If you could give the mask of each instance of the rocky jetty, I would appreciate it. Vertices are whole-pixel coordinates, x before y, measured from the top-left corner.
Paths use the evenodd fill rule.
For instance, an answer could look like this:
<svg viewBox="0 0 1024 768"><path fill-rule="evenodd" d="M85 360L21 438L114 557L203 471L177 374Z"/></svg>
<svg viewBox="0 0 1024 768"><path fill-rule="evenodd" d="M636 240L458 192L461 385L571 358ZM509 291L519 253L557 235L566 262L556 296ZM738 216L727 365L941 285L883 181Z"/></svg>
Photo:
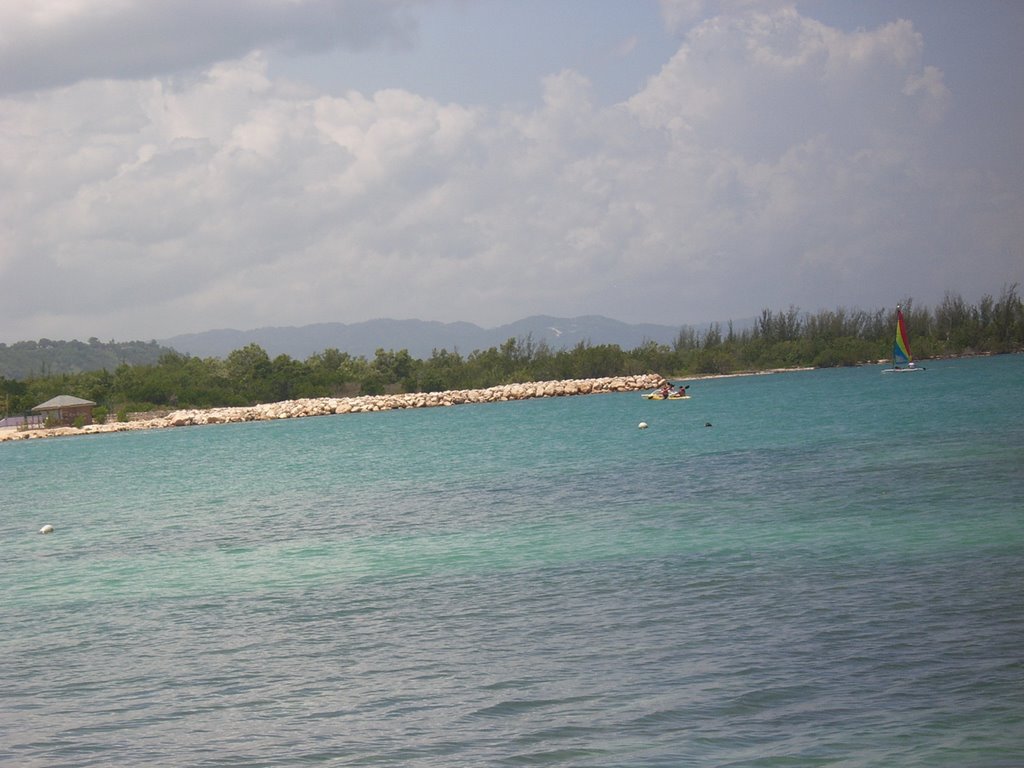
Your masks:
<svg viewBox="0 0 1024 768"><path fill-rule="evenodd" d="M174 411L165 416L152 419L89 425L79 428L33 429L0 433L0 439L24 439L201 425L374 412L411 408L442 407L479 403L489 403L547 397L557 397L653 389L660 385L664 378L655 374L644 375L510 384L481 389L332 398L308 398L252 406Z"/></svg>

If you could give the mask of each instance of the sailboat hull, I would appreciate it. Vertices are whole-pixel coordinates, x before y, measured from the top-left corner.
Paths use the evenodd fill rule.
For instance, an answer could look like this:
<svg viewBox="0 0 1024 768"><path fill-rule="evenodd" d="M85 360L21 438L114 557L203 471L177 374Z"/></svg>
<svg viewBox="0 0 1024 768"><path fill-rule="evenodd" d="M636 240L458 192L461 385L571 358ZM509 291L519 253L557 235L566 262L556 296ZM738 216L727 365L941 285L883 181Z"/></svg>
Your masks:
<svg viewBox="0 0 1024 768"><path fill-rule="evenodd" d="M882 370L882 373L909 373L920 372L926 369L922 367L908 367L906 368L886 368Z"/></svg>

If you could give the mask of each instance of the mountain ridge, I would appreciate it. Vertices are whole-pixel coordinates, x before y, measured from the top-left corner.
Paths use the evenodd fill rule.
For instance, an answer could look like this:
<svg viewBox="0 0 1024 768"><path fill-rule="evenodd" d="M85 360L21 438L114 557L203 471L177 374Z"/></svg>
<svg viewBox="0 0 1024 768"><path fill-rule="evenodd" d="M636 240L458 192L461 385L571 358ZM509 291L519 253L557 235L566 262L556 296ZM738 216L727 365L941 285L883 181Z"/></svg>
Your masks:
<svg viewBox="0 0 1024 768"><path fill-rule="evenodd" d="M448 323L410 319L401 320L382 318L354 323L318 323L300 326L269 326L247 330L227 328L174 336L156 341L162 346L199 357L225 357L233 351L256 343L272 358L282 354L301 361L330 347L357 357L373 358L379 348L391 351L407 350L414 359L427 359L436 349L465 354L500 346L511 338L546 344L553 350L572 348L581 343L596 345L613 344L625 349L633 349L646 343L673 344L683 327L645 323L631 324L598 315L588 315L568 318L545 315L535 315L489 329L464 321Z"/></svg>

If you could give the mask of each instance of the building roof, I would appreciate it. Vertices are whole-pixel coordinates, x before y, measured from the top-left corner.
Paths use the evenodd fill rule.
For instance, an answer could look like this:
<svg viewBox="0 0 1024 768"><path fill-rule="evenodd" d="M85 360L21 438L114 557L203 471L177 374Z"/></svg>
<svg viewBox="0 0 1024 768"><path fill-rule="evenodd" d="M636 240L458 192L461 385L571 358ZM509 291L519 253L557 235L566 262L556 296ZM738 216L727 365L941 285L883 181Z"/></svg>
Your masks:
<svg viewBox="0 0 1024 768"><path fill-rule="evenodd" d="M57 410L57 409L78 406L96 406L95 402L67 395L60 395L32 408L33 411Z"/></svg>

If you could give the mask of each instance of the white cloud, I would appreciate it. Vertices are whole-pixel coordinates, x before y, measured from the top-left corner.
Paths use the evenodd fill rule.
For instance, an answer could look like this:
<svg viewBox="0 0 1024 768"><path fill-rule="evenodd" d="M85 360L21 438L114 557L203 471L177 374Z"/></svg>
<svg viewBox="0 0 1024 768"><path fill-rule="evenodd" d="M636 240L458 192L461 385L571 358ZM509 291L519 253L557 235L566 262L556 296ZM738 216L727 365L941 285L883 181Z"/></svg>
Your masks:
<svg viewBox="0 0 1024 768"><path fill-rule="evenodd" d="M500 324L532 313L609 315L627 320L678 323L744 316L766 306L876 306L869 298L895 284L896 297L970 289L982 279L967 269L929 267L940 256L948 263L979 242L998 252L1020 241L1018 178L1001 187L981 175L967 178L930 147L951 98L939 70L923 64L921 36L905 21L846 35L787 8L711 18L690 28L672 60L626 103L598 104L587 79L571 69L550 75L541 85L542 100L532 111L490 110L441 103L401 89L327 96L269 77L264 53L224 60L185 77L92 80L0 100L0 284L41 288L8 293L0 306L0 322L11 340L43 336L158 337L225 326L244 328L390 316ZM960 227L935 227L960 217Z"/></svg>
<svg viewBox="0 0 1024 768"><path fill-rule="evenodd" d="M693 133L703 144L714 143L757 158L772 157L824 133L843 146L855 150L863 145L905 140L921 114L939 115L948 97L940 71L921 67L921 39L908 22L895 22L871 33L859 32L847 35L786 9L770 14L758 12L735 17L716 17L692 29L678 53L629 105L643 120Z"/></svg>

